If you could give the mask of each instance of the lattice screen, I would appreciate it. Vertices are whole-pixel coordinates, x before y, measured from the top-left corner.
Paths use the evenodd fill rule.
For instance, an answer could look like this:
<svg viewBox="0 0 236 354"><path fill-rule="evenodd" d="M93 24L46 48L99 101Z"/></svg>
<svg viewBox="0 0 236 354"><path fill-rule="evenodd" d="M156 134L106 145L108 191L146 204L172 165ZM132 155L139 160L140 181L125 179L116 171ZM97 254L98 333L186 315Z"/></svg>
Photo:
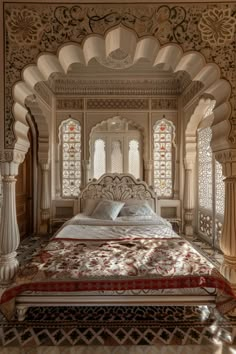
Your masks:
<svg viewBox="0 0 236 354"><path fill-rule="evenodd" d="M62 158L62 196L67 197L74 196L78 196L80 190L81 178L81 130L80 123L72 119L70 119L62 123L61 132Z"/></svg>
<svg viewBox="0 0 236 354"><path fill-rule="evenodd" d="M171 197L173 193L173 174L172 163L172 146L174 135L174 127L172 122L163 119L157 123L154 128L154 188L158 196L167 197Z"/></svg>

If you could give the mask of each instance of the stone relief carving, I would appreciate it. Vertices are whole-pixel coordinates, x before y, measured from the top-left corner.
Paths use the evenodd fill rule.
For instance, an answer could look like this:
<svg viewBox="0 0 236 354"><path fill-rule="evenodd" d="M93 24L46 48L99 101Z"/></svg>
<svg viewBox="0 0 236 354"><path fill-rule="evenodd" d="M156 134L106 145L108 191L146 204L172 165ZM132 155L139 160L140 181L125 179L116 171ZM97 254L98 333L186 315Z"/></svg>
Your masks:
<svg viewBox="0 0 236 354"><path fill-rule="evenodd" d="M56 109L59 110L81 110L84 108L83 99L71 98L64 98L62 99L57 99L56 102Z"/></svg>
<svg viewBox="0 0 236 354"><path fill-rule="evenodd" d="M235 56L236 48L236 41L234 40L236 3L200 4L185 4L184 7L176 3L171 5L161 4L141 4L121 4L106 5L100 4L92 5L47 4L9 3L4 3L5 31L5 131L5 148L13 148L15 140L13 129L14 118L12 112L13 101L12 96L12 85L21 78L21 71L28 64L34 63L38 55L42 52L56 53L59 47L64 43L69 41L81 44L85 37L93 33L104 36L107 31L115 26L122 25L135 31L140 39L143 36L153 36L157 38L161 45L168 43L176 43L182 47L183 51L198 51L204 55L207 62L214 62L219 66L223 77L231 82L233 94L231 98L231 104L236 98ZM227 43L227 50L224 49Z"/></svg>
<svg viewBox="0 0 236 354"><path fill-rule="evenodd" d="M80 198L83 199L102 199L117 200L140 199L155 199L155 193L149 188L145 182L140 182L130 175L120 174L107 174L102 176L99 180L90 182L81 193Z"/></svg>
<svg viewBox="0 0 236 354"><path fill-rule="evenodd" d="M231 8L221 9L215 8L211 8L204 12L201 19L199 23L199 28L203 41L207 42L211 47L218 46L223 46L229 44L233 41L235 32L236 20L231 14Z"/></svg>
<svg viewBox="0 0 236 354"><path fill-rule="evenodd" d="M110 109L114 110L115 109L127 109L144 110L148 110L149 106L149 100L147 99L143 99L139 98L141 99L88 99L87 102L87 109L89 110L96 109L106 109L104 110Z"/></svg>
<svg viewBox="0 0 236 354"><path fill-rule="evenodd" d="M177 98L158 98L156 99L152 99L151 102L151 106L152 110L176 110L178 107L177 102Z"/></svg>

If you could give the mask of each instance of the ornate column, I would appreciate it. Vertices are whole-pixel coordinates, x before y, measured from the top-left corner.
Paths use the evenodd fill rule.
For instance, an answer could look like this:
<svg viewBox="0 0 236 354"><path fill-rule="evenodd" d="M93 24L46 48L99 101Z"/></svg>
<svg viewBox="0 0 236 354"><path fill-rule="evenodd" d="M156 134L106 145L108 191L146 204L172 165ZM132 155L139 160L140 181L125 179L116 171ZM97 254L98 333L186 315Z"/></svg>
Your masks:
<svg viewBox="0 0 236 354"><path fill-rule="evenodd" d="M189 156L184 162L185 170L184 191L184 201L183 205L184 209L184 221L185 219L184 229L185 235L190 236L194 235L193 234L193 226L192 224L194 216L194 190L193 171L195 162L196 154L192 154L191 157L191 161Z"/></svg>
<svg viewBox="0 0 236 354"><path fill-rule="evenodd" d="M225 204L224 221L221 239L220 240L220 247L224 254L224 260L221 269L222 274L229 280L233 287L236 292L236 149L230 149L232 150L225 151L221 153L216 153L216 159L222 164L223 170L223 175L226 177L224 181L225 183Z"/></svg>
<svg viewBox="0 0 236 354"><path fill-rule="evenodd" d="M144 162L145 176L145 182L149 185L147 186L152 186L153 184L153 178L152 174L153 170L153 162L152 160L148 160Z"/></svg>
<svg viewBox="0 0 236 354"><path fill-rule="evenodd" d="M49 163L45 162L41 162L40 164L42 173L41 192L41 205L40 203L41 211L41 218L40 233L46 234L48 231L50 216L50 201L49 180Z"/></svg>
<svg viewBox="0 0 236 354"><path fill-rule="evenodd" d="M18 268L18 262L16 258L16 252L15 252L18 247L20 240L19 231L16 214L16 208L15 191L16 179L15 177L18 173L18 169L19 163L13 162L2 162L1 165L2 180L3 198L3 203L1 211L0 238L0 280L1 284L6 284L10 282L13 278Z"/></svg>

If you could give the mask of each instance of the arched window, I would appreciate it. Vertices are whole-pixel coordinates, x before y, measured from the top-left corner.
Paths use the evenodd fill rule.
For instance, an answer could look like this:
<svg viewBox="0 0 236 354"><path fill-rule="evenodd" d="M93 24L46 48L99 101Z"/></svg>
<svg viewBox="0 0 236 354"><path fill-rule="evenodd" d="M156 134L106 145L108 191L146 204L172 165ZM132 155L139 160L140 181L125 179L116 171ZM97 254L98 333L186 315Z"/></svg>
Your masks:
<svg viewBox="0 0 236 354"><path fill-rule="evenodd" d="M142 178L142 138L141 133L133 123L119 117L114 117L102 122L93 129L92 130L90 138L91 166L91 177L98 178L104 173L131 173L137 178Z"/></svg>
<svg viewBox="0 0 236 354"><path fill-rule="evenodd" d="M71 118L70 118L65 121L63 121L60 127L61 154L62 178L62 197L77 197L80 191L81 177L81 127L79 122Z"/></svg>
<svg viewBox="0 0 236 354"><path fill-rule="evenodd" d="M222 172L222 167L219 162L216 161L211 149L210 144L212 136L212 132L210 127L209 127L198 130L198 184L198 232L214 245L218 245L221 234L224 212L224 206L225 190Z"/></svg>
<svg viewBox="0 0 236 354"><path fill-rule="evenodd" d="M134 139L133 139L129 141L129 173L133 174L136 178L140 178L140 144L138 140Z"/></svg>
<svg viewBox="0 0 236 354"><path fill-rule="evenodd" d="M94 156L93 154L94 160L93 164L94 168L94 178L98 178L103 174L106 172L106 150L105 141L102 139L96 139L94 143Z"/></svg>
<svg viewBox="0 0 236 354"><path fill-rule="evenodd" d="M154 167L154 189L159 197L172 197L173 193L173 145L175 129L173 123L165 119L161 119L163 120L157 122L154 127L154 149L153 153Z"/></svg>
<svg viewBox="0 0 236 354"><path fill-rule="evenodd" d="M121 149L121 144L123 143L119 140L114 140L113 142L112 140L111 155L111 172L114 173L122 173L123 171L123 157Z"/></svg>

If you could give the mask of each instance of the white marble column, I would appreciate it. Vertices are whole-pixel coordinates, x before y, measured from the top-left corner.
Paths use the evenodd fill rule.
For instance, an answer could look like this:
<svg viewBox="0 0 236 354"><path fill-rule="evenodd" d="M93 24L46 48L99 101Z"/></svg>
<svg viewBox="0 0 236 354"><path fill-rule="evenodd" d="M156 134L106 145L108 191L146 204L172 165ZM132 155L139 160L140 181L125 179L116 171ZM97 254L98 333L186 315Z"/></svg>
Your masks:
<svg viewBox="0 0 236 354"><path fill-rule="evenodd" d="M153 178L152 174L153 170L153 161L151 160L147 160L149 161L145 161L144 165L145 173L145 182L149 185L147 186L152 186L153 184Z"/></svg>
<svg viewBox="0 0 236 354"><path fill-rule="evenodd" d="M193 166L194 168L193 162L185 161L185 169L184 190L184 204L183 202L184 210L184 221L185 219L184 228L184 232L186 236L192 236L193 234L193 228L194 208L194 193L193 172Z"/></svg>
<svg viewBox="0 0 236 354"><path fill-rule="evenodd" d="M50 216L50 201L49 180L49 164L47 163L40 163L41 167L42 174L41 193L41 205L40 203L41 211L41 218L40 233L46 234L48 231Z"/></svg>
<svg viewBox="0 0 236 354"><path fill-rule="evenodd" d="M16 249L18 248L20 240L19 231L16 214L16 198L15 194L16 180L15 176L18 174L18 168L19 164L14 162L3 162L1 166L2 177L3 203L1 211L0 238L0 280L1 284L5 284L11 282L18 268L18 262L16 258Z"/></svg>
<svg viewBox="0 0 236 354"><path fill-rule="evenodd" d="M229 280L236 293L236 149L231 151L225 152L221 154L218 153L216 156L217 160L222 164L223 170L223 175L226 176L225 181L225 205L224 220L222 234L220 241L220 247L224 254L224 260L221 269L222 274Z"/></svg>

